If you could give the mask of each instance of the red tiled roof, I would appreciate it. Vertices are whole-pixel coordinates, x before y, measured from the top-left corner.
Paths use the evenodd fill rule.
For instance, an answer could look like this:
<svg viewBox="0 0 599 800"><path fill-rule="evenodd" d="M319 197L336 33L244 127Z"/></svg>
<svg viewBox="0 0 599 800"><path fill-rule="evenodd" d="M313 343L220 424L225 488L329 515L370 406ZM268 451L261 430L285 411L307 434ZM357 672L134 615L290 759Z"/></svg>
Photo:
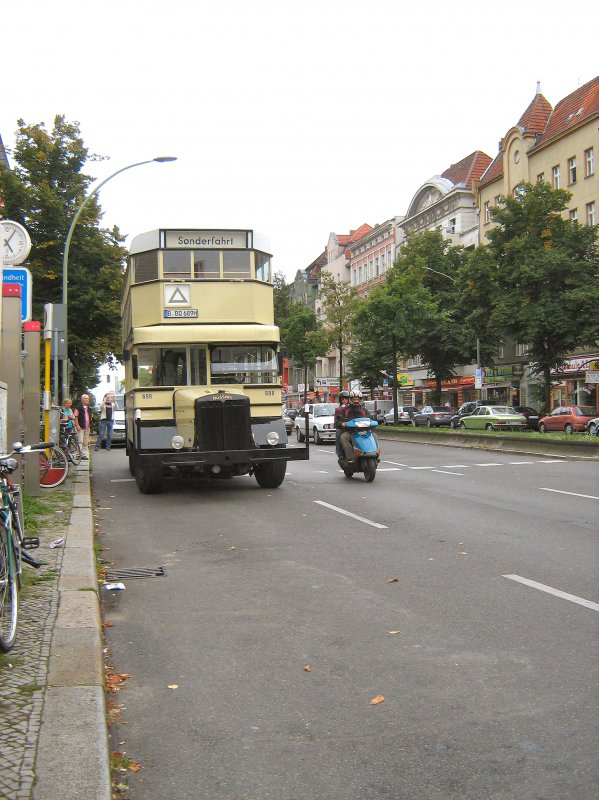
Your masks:
<svg viewBox="0 0 599 800"><path fill-rule="evenodd" d="M488 168L481 178L479 188L491 183L499 178L503 176L503 149L501 149L499 153Z"/></svg>
<svg viewBox="0 0 599 800"><path fill-rule="evenodd" d="M356 230L350 230L350 233L346 235L342 234L338 235L338 241L341 246L346 246L356 241L365 235L373 230L372 226L364 223Z"/></svg>
<svg viewBox="0 0 599 800"><path fill-rule="evenodd" d="M469 188L472 188L473 181L478 181L493 160L487 154L481 151L477 150L457 163L452 165L442 173L442 177L448 179L455 185L463 183Z"/></svg>
<svg viewBox="0 0 599 800"><path fill-rule="evenodd" d="M558 103L549 118L543 131L534 146L535 149L560 136L599 113L599 76L593 79L564 98Z"/></svg>
<svg viewBox="0 0 599 800"><path fill-rule="evenodd" d="M526 132L530 132L539 134L542 133L552 112L552 106L541 93L537 93L529 105L522 115L517 125Z"/></svg>
<svg viewBox="0 0 599 800"><path fill-rule="evenodd" d="M327 261L327 255L325 249L306 269L306 273L309 277L317 273L322 267L326 265Z"/></svg>

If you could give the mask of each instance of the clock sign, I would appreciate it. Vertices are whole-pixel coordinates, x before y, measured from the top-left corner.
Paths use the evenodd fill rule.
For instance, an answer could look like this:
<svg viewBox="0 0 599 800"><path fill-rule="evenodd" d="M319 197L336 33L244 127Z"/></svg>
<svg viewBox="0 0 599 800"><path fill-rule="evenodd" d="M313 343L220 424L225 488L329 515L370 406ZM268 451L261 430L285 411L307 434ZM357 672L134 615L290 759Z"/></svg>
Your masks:
<svg viewBox="0 0 599 800"><path fill-rule="evenodd" d="M2 251L2 263L6 265L15 265L20 264L26 259L30 252L31 248L31 241L27 230L20 224L16 222L8 220L0 220L0 232Z"/></svg>

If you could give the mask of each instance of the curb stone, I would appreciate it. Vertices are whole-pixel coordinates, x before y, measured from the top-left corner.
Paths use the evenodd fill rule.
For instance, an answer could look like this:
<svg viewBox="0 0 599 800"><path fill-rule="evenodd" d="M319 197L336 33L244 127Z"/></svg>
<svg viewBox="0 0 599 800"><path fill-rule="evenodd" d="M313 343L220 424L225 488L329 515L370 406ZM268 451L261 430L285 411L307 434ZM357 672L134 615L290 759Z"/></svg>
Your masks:
<svg viewBox="0 0 599 800"><path fill-rule="evenodd" d="M35 782L31 796L32 800L111 800L111 785L109 751L105 706L101 621L93 546L93 522L90 485L89 461L79 467L58 586L58 605L51 638L46 688L34 768Z"/></svg>

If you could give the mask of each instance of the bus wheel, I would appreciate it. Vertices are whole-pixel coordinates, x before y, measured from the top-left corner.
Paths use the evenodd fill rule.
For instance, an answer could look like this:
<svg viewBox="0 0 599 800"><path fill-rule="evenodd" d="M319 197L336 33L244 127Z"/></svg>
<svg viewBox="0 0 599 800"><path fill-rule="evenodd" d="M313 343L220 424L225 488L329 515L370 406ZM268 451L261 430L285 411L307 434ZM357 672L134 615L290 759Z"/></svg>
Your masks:
<svg viewBox="0 0 599 800"><path fill-rule="evenodd" d="M284 479L286 471L286 460L274 460L272 461L256 464L254 468L254 475L258 484L263 488L276 488L280 486Z"/></svg>
<svg viewBox="0 0 599 800"><path fill-rule="evenodd" d="M137 485L142 494L153 494L160 493L162 489L163 473L162 467L157 467L143 466L138 459L134 463L134 474Z"/></svg>

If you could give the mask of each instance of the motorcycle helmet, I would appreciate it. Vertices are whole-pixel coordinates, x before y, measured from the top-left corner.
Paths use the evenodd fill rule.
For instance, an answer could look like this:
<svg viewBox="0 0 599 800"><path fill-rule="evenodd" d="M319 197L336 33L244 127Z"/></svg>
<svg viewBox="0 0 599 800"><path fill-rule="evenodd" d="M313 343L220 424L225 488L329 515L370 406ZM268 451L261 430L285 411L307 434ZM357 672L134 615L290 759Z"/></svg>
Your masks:
<svg viewBox="0 0 599 800"><path fill-rule="evenodd" d="M345 399L349 400L350 396L350 395L349 391L345 390L344 390L340 392L338 398L340 403L342 401L341 400L345 398Z"/></svg>
<svg viewBox="0 0 599 800"><path fill-rule="evenodd" d="M361 399L362 399L362 395L361 391L357 389L353 389L349 394L350 399L356 398Z"/></svg>

